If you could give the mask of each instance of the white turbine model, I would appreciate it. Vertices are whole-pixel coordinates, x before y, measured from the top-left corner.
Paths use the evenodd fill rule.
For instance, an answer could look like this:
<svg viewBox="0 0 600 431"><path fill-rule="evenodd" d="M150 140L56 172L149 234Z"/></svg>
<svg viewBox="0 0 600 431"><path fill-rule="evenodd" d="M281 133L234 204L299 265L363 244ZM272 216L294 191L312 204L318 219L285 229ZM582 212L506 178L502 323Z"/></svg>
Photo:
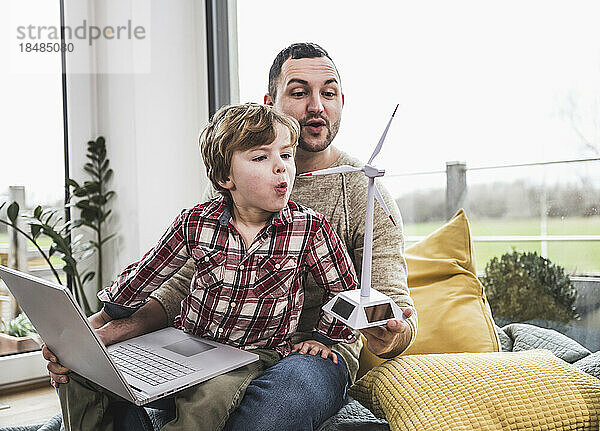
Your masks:
<svg viewBox="0 0 600 431"><path fill-rule="evenodd" d="M362 267L361 288L340 293L323 306L323 310L329 313L353 329L361 329L385 324L390 319L405 320L402 311L394 301L389 297L371 287L374 197L375 197L395 226L396 224L392 216L374 182L375 177L382 177L386 172L371 165L374 159L379 153L397 109L397 105L375 149L367 163L362 167L357 167L346 165L300 174L299 176L321 175L361 171L368 177L368 185Z"/></svg>

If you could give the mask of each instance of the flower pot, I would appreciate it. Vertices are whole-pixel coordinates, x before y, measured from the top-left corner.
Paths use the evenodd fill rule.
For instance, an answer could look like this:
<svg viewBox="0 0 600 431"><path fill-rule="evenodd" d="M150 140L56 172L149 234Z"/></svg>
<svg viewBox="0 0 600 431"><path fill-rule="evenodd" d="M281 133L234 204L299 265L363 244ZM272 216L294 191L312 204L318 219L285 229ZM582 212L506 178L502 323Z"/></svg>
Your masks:
<svg viewBox="0 0 600 431"><path fill-rule="evenodd" d="M8 354L17 353L21 353L36 350L40 347L38 343L35 339L30 336L20 337L15 337L4 333L0 333L0 356Z"/></svg>

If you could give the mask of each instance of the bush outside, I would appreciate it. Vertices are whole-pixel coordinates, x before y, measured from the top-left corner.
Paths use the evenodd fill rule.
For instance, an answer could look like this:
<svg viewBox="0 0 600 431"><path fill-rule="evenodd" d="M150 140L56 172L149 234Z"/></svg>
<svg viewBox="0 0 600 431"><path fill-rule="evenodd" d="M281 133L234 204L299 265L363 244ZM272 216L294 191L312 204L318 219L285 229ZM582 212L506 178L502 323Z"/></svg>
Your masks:
<svg viewBox="0 0 600 431"><path fill-rule="evenodd" d="M537 319L567 323L578 318L574 305L577 293L568 275L563 268L538 255L538 253L514 251L492 259L486 264L485 275L480 278L486 289L486 294L494 315L516 322L528 321Z"/></svg>

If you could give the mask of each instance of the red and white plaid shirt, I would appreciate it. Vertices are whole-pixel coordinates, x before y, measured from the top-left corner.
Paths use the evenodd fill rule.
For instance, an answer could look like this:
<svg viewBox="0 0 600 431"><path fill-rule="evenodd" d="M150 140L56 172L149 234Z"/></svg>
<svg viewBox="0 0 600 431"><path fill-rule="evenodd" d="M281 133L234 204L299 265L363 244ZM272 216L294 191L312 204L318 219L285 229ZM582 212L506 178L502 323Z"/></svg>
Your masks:
<svg viewBox="0 0 600 431"><path fill-rule="evenodd" d="M324 289L323 304L341 291L357 288L358 282L353 265L340 239L323 215L292 202L272 217L247 250L241 236L231 222L231 213L224 198L217 198L189 209L182 211L156 246L138 262L127 267L110 288L103 289L97 296L104 302L135 309L141 306L152 292L181 268L190 257L195 260L196 270L192 280L190 293L182 302L181 315L175 320L175 326L194 334L241 348L273 348L284 356L291 352L291 337L295 332L304 300L303 282L310 271L316 283ZM354 342L355 338L350 329L332 317L322 312L315 331L334 341Z"/></svg>

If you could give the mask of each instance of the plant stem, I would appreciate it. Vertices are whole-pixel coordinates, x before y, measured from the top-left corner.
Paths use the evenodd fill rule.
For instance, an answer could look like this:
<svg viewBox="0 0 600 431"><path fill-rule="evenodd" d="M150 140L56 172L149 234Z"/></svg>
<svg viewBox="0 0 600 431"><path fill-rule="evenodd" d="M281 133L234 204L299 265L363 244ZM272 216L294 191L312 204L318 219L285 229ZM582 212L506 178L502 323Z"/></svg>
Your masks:
<svg viewBox="0 0 600 431"><path fill-rule="evenodd" d="M74 272L76 280L76 284L79 289L82 303L83 303L84 313L85 311L86 316L90 316L92 313L84 291L80 276L78 271L76 269Z"/></svg>
<svg viewBox="0 0 600 431"><path fill-rule="evenodd" d="M48 264L56 279L59 284L62 285L62 283L58 274L54 267L50 261L48 256L44 252L34 239L25 232L16 226L11 223L9 223L4 220L0 219L0 222L5 224L11 227L24 236L35 245L35 246Z"/></svg>
<svg viewBox="0 0 600 431"><path fill-rule="evenodd" d="M102 266L103 262L102 257L102 235L101 226L102 222L99 222L97 232L97 241L98 245L97 249L98 253L97 266L97 271L96 275L97 281L97 292L100 292L102 289ZM96 303L99 309L100 302L96 296Z"/></svg>

